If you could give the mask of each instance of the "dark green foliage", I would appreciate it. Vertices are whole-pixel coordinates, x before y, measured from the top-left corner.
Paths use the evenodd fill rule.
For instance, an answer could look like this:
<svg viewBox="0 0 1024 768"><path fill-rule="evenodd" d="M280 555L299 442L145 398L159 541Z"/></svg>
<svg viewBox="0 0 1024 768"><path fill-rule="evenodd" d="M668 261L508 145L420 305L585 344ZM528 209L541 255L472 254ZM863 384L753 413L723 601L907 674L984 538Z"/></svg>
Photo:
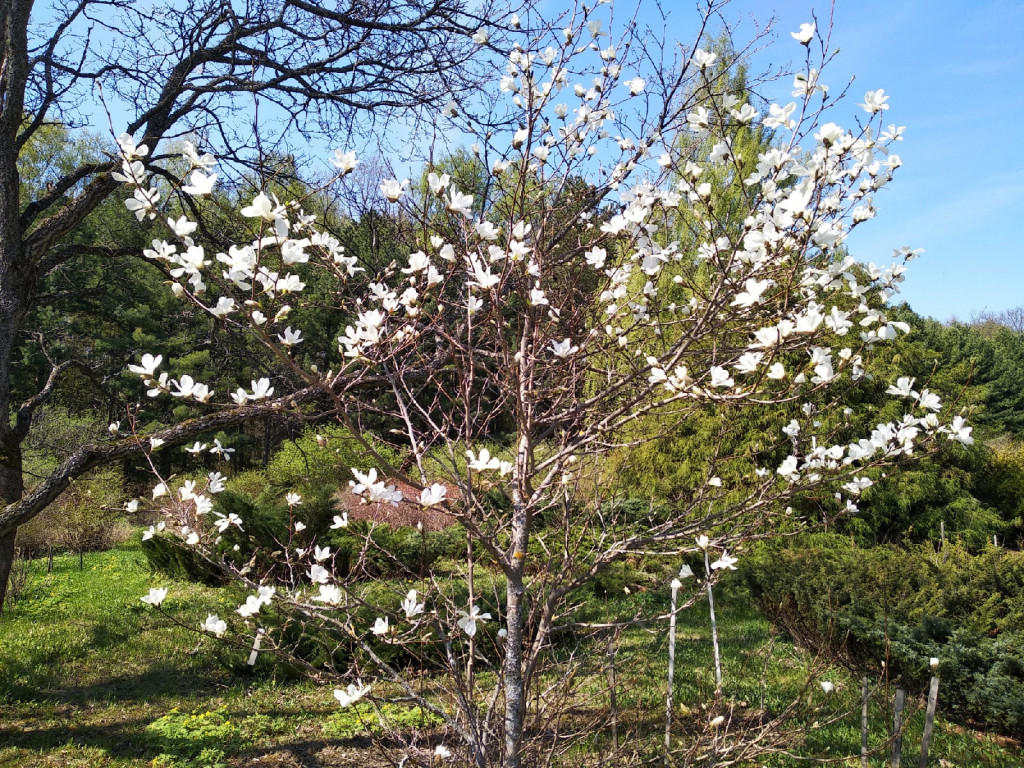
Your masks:
<svg viewBox="0 0 1024 768"><path fill-rule="evenodd" d="M194 549L183 544L180 539L161 535L157 535L140 543L140 548L152 570L176 579L213 586L219 586L225 582L224 574L214 565L199 556Z"/></svg>
<svg viewBox="0 0 1024 768"><path fill-rule="evenodd" d="M371 525L365 522L353 522L346 528L330 532L324 541L340 554L335 560L335 573L340 577L349 575L351 566L358 560L359 571L353 575L359 578L377 578L423 576L441 559L457 559L464 556L466 547L465 533L461 526L455 526L439 531L420 531L412 527L393 528L386 524Z"/></svg>
<svg viewBox="0 0 1024 768"><path fill-rule="evenodd" d="M888 546L861 550L842 537L821 534L785 544L761 546L743 560L743 574L764 615L806 647L826 653L851 668L880 674L885 660L890 679L898 679L912 691L923 691L929 679L929 658L940 658L941 706L948 715L963 722L978 722L1015 736L1024 735L1024 554L997 549L974 556L961 546L949 545L939 554L926 544L906 551Z"/></svg>

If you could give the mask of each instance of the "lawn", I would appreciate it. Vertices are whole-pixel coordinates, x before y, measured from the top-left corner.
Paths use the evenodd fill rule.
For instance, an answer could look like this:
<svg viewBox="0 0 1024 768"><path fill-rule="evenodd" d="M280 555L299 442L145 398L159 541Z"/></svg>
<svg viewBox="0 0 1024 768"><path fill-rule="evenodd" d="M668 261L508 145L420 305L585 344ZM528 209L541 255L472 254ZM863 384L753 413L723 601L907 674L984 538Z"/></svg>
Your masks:
<svg viewBox="0 0 1024 768"><path fill-rule="evenodd" d="M130 546L85 556L82 571L77 556L55 557L53 573L47 575L45 560L34 561L26 591L0 621L0 766L119 766L355 766L382 762L357 712L340 714L330 690L268 668L246 671L241 652L223 648L191 631L211 610L226 614L237 605L219 590L181 583L150 573L138 548ZM725 707L733 721L751 721L801 696L807 713L824 723L830 716L849 712L833 724L812 729L798 753L819 758L853 754L859 750L859 683L842 670L827 670L825 676L837 684L837 693L827 698L818 686L803 688L812 659L778 636L751 610L743 594L723 589L718 602L724 666ZM663 732L667 632L661 625L624 632L617 647L616 662L620 738L634 737L656 761ZM674 736L678 745L706 727L708 714L701 708L715 688L706 609L694 608L680 616L676 670L678 713ZM1005 767L1024 765L1019 744L949 725L939 718L930 765ZM594 601L587 611L605 617L631 611L645 601L657 609L662 596L642 592ZM580 686L592 708L608 707L602 655L582 646L594 660ZM565 764L597 764L610 739L609 732L593 733ZM923 715L918 706L904 741L904 765L916 764ZM138 600L153 586L173 586L162 616ZM872 745L884 741L888 716L878 695L872 704ZM793 765L795 758L779 755L758 764ZM881 753L872 756L871 765L884 765Z"/></svg>

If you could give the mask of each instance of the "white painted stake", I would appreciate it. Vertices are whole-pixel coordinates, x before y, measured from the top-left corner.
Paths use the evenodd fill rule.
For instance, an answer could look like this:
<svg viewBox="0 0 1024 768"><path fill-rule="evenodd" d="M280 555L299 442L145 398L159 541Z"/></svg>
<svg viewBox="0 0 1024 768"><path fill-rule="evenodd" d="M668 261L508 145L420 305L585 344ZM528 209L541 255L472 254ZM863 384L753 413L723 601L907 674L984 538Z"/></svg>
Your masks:
<svg viewBox="0 0 1024 768"><path fill-rule="evenodd" d="M260 649L262 637L265 631L265 630L261 628L257 630L252 649L247 662L249 666L254 666Z"/></svg>
<svg viewBox="0 0 1024 768"><path fill-rule="evenodd" d="M709 602L715 667L716 687L716 699L720 696L722 685L722 677L720 655L717 630L717 625L711 581L711 571L708 552L706 548L704 549L705 563L705 567L708 580L707 587Z"/></svg>

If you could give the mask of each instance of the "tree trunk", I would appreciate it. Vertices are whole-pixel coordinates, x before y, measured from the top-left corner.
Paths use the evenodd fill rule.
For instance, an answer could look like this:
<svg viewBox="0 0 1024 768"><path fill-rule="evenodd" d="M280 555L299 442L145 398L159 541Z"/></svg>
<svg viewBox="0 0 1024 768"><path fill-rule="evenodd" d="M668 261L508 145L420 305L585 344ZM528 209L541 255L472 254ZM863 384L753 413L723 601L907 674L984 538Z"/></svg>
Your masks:
<svg viewBox="0 0 1024 768"><path fill-rule="evenodd" d="M524 604L525 589L524 580L525 560L529 542L529 516L524 499L528 496L520 486L513 493L513 511L509 555L510 569L506 572L507 578L506 636L504 665L502 670L505 694L504 768L522 768L521 752L525 713L526 692L524 688L523 667L525 638L526 612ZM520 468L525 467L529 444L525 437L520 439L517 461ZM522 478L524 474L521 468L517 477Z"/></svg>
<svg viewBox="0 0 1024 768"><path fill-rule="evenodd" d="M0 615L2 615L4 607L10 574L13 564L15 549L16 529L0 538Z"/></svg>
<svg viewBox="0 0 1024 768"><path fill-rule="evenodd" d="M506 614L507 632L503 673L505 693L505 743L504 768L520 768L522 764L520 753L525 709L525 695L522 670L524 638L525 615L523 603L524 589L520 572L507 580L507 609Z"/></svg>
<svg viewBox="0 0 1024 768"><path fill-rule="evenodd" d="M20 178L17 166L18 146L16 138L24 116L24 90L29 70L27 30L32 4L31 0L0 3L0 54L3 64L0 74L0 501L5 505L20 500L24 491L20 445L23 436L16 433L13 423L15 410L10 391L11 362L19 326L23 316L26 296L30 293L34 275L24 251L20 215ZM4 533L0 539L0 612L6 597L9 576L13 563L16 532L15 528Z"/></svg>
<svg viewBox="0 0 1024 768"><path fill-rule="evenodd" d="M16 438L8 429L0 441L6 449L0 452L0 499L5 505L21 499L23 491L23 479L21 469L21 458L20 447ZM2 615L7 592L10 573L14 562L17 528L14 528L0 537L0 615Z"/></svg>

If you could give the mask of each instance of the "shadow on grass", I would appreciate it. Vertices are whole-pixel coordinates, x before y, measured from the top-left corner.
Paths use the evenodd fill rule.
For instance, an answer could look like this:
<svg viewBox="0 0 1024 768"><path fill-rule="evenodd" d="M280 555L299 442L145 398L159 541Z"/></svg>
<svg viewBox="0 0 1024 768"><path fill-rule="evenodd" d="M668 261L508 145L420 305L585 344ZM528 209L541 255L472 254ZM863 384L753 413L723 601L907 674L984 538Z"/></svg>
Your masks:
<svg viewBox="0 0 1024 768"><path fill-rule="evenodd" d="M106 702L157 703L172 696L178 701L183 697L208 696L215 687L225 687L233 681L226 675L216 675L210 670L205 670L201 677L183 673L179 666L165 665L146 669L142 672L111 677L96 683L78 686L53 684L43 685L12 684L3 692L10 700L26 702L49 702L61 704L83 705Z"/></svg>
<svg viewBox="0 0 1024 768"><path fill-rule="evenodd" d="M70 744L101 749L113 757L134 758L144 757L153 750L146 745L142 735L149 718L136 718L112 723L80 724L69 722L58 724L49 723L44 728L15 728L0 725L0 743L6 749L21 749L36 752L55 750Z"/></svg>

